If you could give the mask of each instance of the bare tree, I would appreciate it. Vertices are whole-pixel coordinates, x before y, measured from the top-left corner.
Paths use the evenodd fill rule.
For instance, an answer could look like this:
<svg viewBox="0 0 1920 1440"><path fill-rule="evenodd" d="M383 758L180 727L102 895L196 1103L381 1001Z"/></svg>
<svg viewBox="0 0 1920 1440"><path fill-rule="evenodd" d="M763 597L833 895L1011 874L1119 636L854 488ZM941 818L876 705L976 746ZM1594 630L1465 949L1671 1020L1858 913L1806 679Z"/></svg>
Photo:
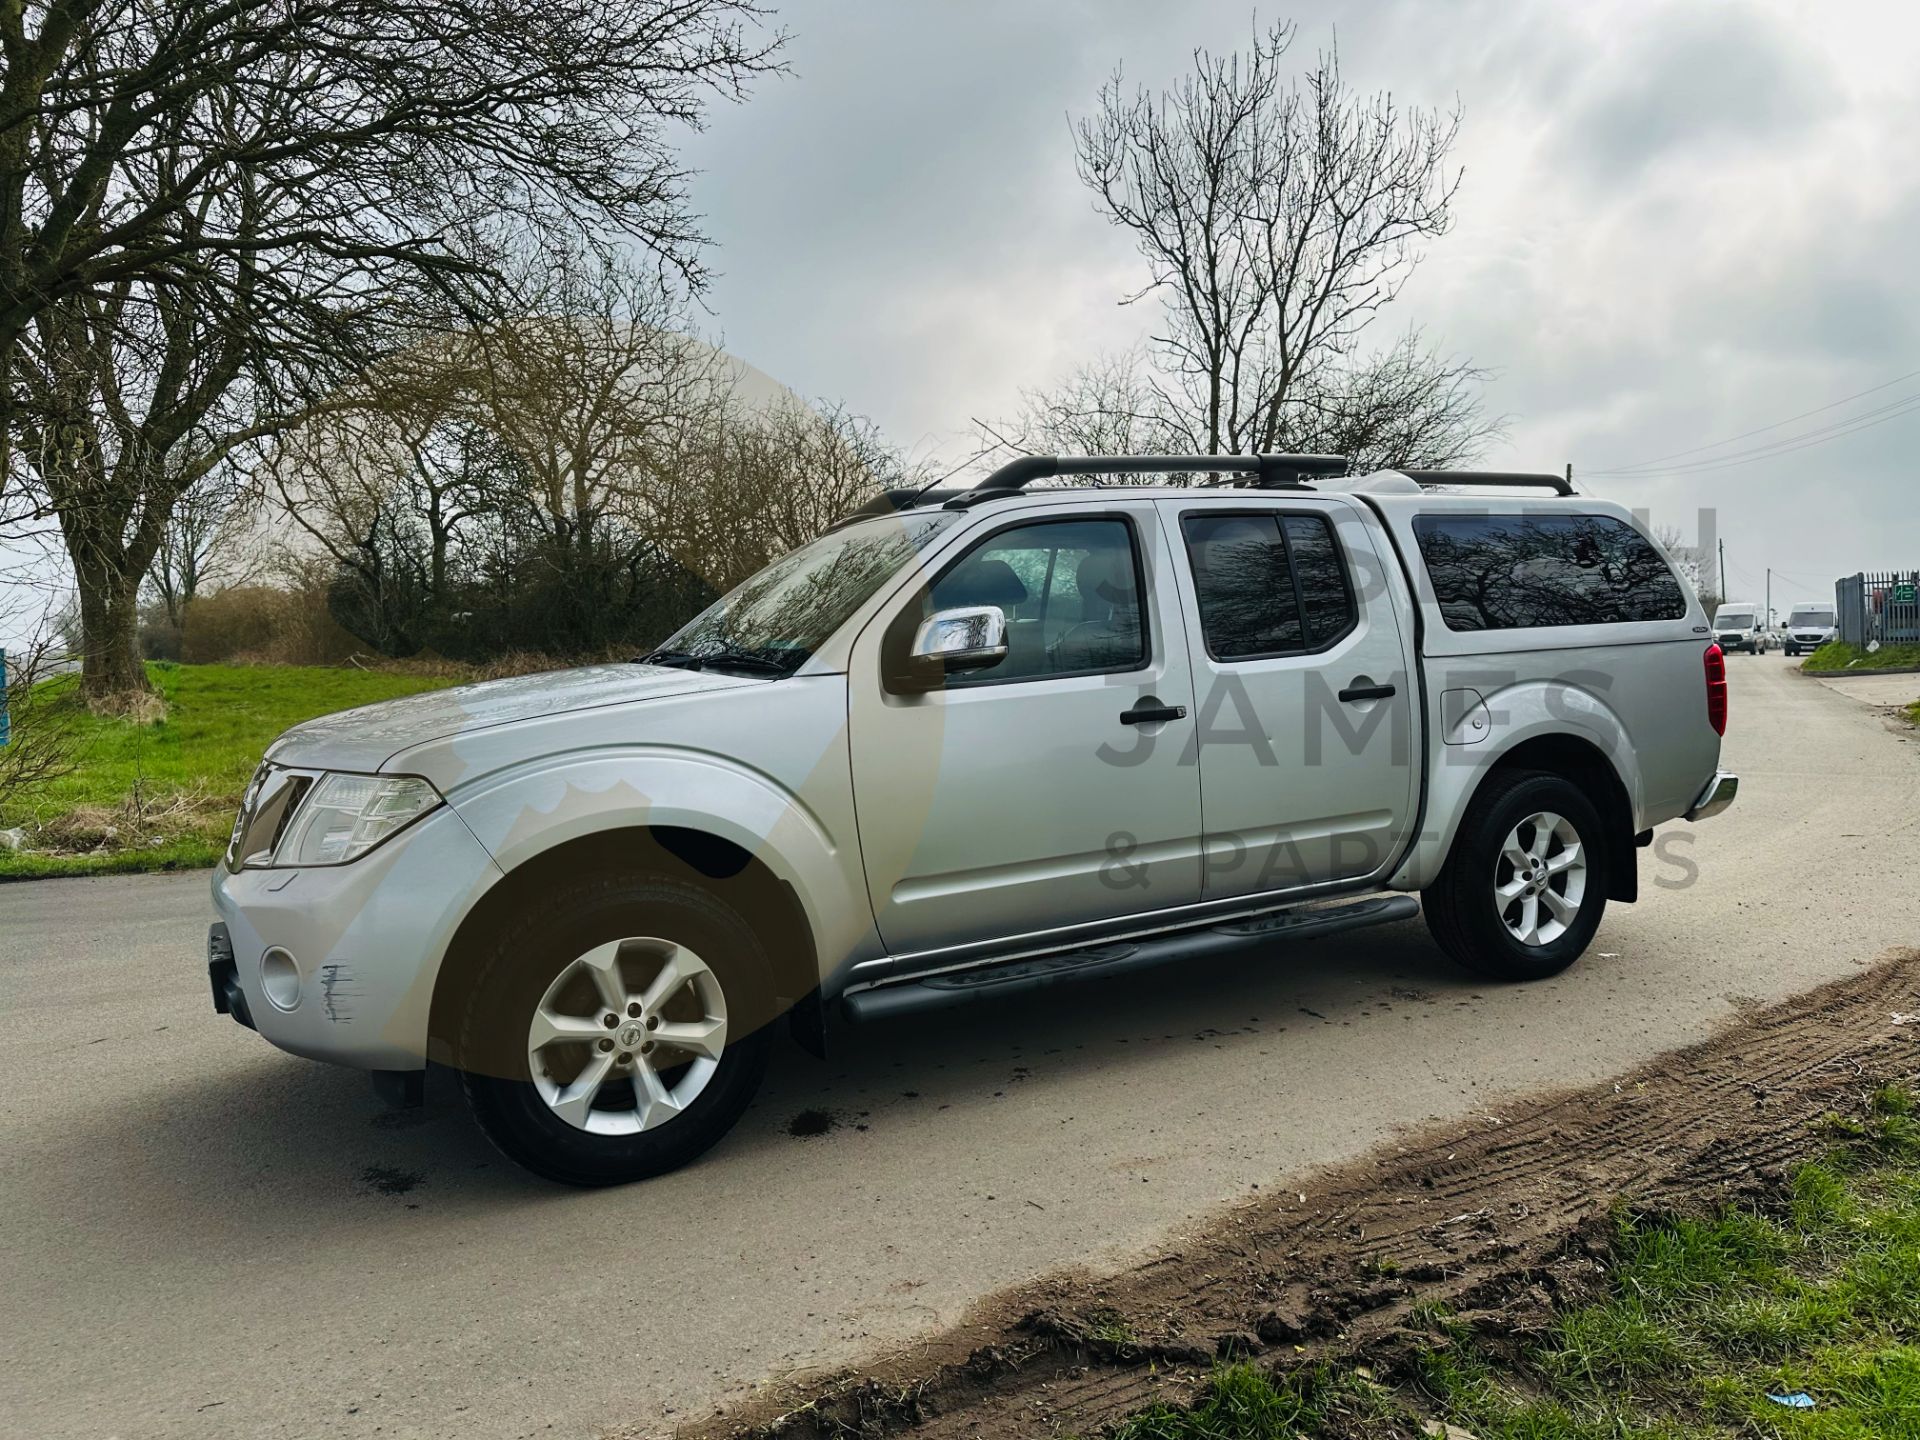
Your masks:
<svg viewBox="0 0 1920 1440"><path fill-rule="evenodd" d="M1001 459L1018 454L1155 454L1190 453L1202 444L1180 409L1170 403L1151 372L1152 358L1138 348L1094 357L1052 387L1022 391L1020 410L1008 421L974 421L983 456Z"/></svg>
<svg viewBox="0 0 1920 1440"><path fill-rule="evenodd" d="M1357 474L1387 468L1449 468L1472 460L1490 440L1504 432L1504 422L1484 414L1478 386L1490 373L1463 360L1439 354L1416 332L1409 332L1384 350L1316 370L1297 385L1293 401L1283 410L1281 430L1270 438L1274 450L1337 454L1349 457Z"/></svg>
<svg viewBox="0 0 1920 1440"><path fill-rule="evenodd" d="M1709 617L1715 612L1724 597L1718 595L1708 558L1698 546L1687 543L1679 526L1667 524L1654 527L1653 538L1692 587Z"/></svg>
<svg viewBox="0 0 1920 1440"><path fill-rule="evenodd" d="M460 544L469 526L507 503L513 469L504 444L476 421L460 344L442 339L389 359L262 452L256 474L265 498L253 513L250 546L282 552L282 580L310 581L314 560L324 560L360 635L384 650L408 654L421 643L420 629L447 598Z"/></svg>
<svg viewBox="0 0 1920 1440"><path fill-rule="evenodd" d="M556 256L525 276L518 315L458 337L453 345L475 415L514 452L526 480L526 501L554 543L590 553L610 522L647 526L653 511L672 499L671 483L685 438L708 427L728 404L733 378L723 355L691 338L685 299L664 275L586 252Z"/></svg>
<svg viewBox="0 0 1920 1440"><path fill-rule="evenodd" d="M696 287L703 276L671 135L774 64L777 40L752 37L753 0L550 0L538 6L372 0L15 0L0 13L0 445L0 487L31 491L27 512L56 515L74 568L86 638L82 689L95 698L145 686L133 643L135 602L180 495L242 446L292 424L343 377L449 323L496 313L501 249L517 235L633 235Z"/></svg>
<svg viewBox="0 0 1920 1440"><path fill-rule="evenodd" d="M1282 429L1268 438L1265 448L1281 451L1339 454L1349 457L1357 474L1384 468L1447 468L1471 459L1505 426L1484 414L1477 385L1488 372L1431 351L1415 331L1384 351L1320 370L1297 384L1293 401L1282 411ZM1052 388L1022 392L1022 407L1011 420L974 422L980 445L976 457L997 460L1028 453L1135 454L1208 453L1208 438L1155 381L1150 353L1135 350L1095 359ZM1178 476L1121 476L1108 483L1180 483Z"/></svg>
<svg viewBox="0 0 1920 1440"><path fill-rule="evenodd" d="M55 679L64 664L64 646L57 637L57 628L42 627L41 632L22 645L7 648L4 701L9 717L9 742L0 748L0 814L14 810L36 789L71 772L76 762L79 714L71 688Z"/></svg>
<svg viewBox="0 0 1920 1440"><path fill-rule="evenodd" d="M180 493L163 528L147 577L150 589L174 632L179 632L184 608L211 579L228 584L243 582L254 567L232 553L230 523L242 499L243 480L236 465L228 464L216 468Z"/></svg>
<svg viewBox="0 0 1920 1440"><path fill-rule="evenodd" d="M655 522L662 542L678 561L718 591L728 590L784 553L817 537L823 530L884 488L925 482L883 438L874 423L838 404L815 408L795 398L761 412L731 406L693 437L684 455L672 504L660 507Z"/></svg>
<svg viewBox="0 0 1920 1440"><path fill-rule="evenodd" d="M1387 94L1359 97L1343 81L1336 52L1325 53L1297 80L1284 64L1295 31L1283 23L1256 34L1249 52L1222 57L1196 51L1194 72L1163 93L1127 92L1118 73L1102 90L1096 112L1076 126L1078 170L1105 215L1131 233L1150 270L1148 284L1132 299L1157 296L1163 309L1145 367L1101 362L1027 409L1042 431L1210 453L1327 446L1418 457L1469 452L1487 433L1469 393L1478 371L1408 340L1371 359L1355 361L1363 331L1399 294L1429 240L1446 232L1460 176L1446 164L1457 133L1458 112L1405 111Z"/></svg>

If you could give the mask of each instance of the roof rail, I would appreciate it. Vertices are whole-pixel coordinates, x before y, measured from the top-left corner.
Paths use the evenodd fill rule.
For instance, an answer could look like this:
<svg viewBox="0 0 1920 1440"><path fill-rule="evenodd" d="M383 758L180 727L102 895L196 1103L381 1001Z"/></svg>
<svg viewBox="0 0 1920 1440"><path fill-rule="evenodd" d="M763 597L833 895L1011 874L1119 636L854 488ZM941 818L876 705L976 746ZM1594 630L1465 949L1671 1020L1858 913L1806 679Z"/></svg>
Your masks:
<svg viewBox="0 0 1920 1440"><path fill-rule="evenodd" d="M1184 473L1232 473L1249 477L1244 483L1256 488L1306 488L1310 479L1346 477L1351 467L1349 459L1340 455L1268 453L1245 455L1077 456L1021 456L998 468L971 488L954 488L937 481L922 488L892 488L877 494L829 527L834 530L870 517L893 514L920 506L940 505L949 509L961 509L1022 493L1032 481L1074 475ZM1569 478L1554 474L1457 470L1401 469L1379 473L1401 475L1421 486L1455 485L1549 489L1564 497L1577 494Z"/></svg>
<svg viewBox="0 0 1920 1440"><path fill-rule="evenodd" d="M949 487L943 487L937 482L930 487L895 487L882 490L844 515L827 527L828 532L874 517L895 514L912 508L918 503L934 504L967 492Z"/></svg>
<svg viewBox="0 0 1920 1440"><path fill-rule="evenodd" d="M1417 469L1398 469L1398 473L1423 486L1455 484L1507 488L1547 488L1562 496L1572 496L1578 493L1568 477L1556 474L1542 473Z"/></svg>
<svg viewBox="0 0 1920 1440"><path fill-rule="evenodd" d="M1251 484L1264 488L1299 488L1310 476L1344 476L1351 466L1345 456L1306 454L1194 455L1147 456L1021 456L999 467L976 486L943 502L949 508L961 508L1022 492L1031 481L1070 475L1182 473L1234 473L1251 475Z"/></svg>

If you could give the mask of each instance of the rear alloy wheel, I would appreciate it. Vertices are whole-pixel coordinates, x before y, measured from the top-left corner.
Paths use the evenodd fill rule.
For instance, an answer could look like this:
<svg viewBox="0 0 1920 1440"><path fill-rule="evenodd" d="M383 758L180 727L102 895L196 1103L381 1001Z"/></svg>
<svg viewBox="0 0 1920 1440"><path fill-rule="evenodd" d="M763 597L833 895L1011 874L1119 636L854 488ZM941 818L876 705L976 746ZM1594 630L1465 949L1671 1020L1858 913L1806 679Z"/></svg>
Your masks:
<svg viewBox="0 0 1920 1440"><path fill-rule="evenodd" d="M662 1173L690 1162L724 1135L743 1113L765 1072L770 968L755 933L740 916L691 878L653 873L587 875L549 890L505 927L478 968L467 978L456 1047L465 1092L478 1124L508 1157L545 1177L578 1185L616 1184Z"/></svg>
<svg viewBox="0 0 1920 1440"><path fill-rule="evenodd" d="M1501 980L1541 979L1562 972L1584 952L1598 928L1606 903L1606 860L1600 816L1578 786L1560 775L1517 771L1491 776L1474 796L1440 875L1422 897L1429 931L1453 959L1472 970Z"/></svg>
<svg viewBox="0 0 1920 1440"><path fill-rule="evenodd" d="M1566 934L1578 916L1586 887L1588 870L1584 847L1572 824L1564 817L1544 810L1522 819L1509 833L1494 866L1494 893L1506 931L1524 946L1544 946Z"/></svg>

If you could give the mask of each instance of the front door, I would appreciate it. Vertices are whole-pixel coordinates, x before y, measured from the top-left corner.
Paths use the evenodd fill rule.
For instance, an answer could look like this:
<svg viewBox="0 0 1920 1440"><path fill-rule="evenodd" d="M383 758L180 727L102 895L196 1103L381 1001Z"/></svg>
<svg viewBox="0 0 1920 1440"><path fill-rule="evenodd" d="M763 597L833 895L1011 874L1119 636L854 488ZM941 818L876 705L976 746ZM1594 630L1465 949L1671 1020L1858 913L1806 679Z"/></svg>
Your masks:
<svg viewBox="0 0 1920 1440"><path fill-rule="evenodd" d="M1198 770L1180 761L1192 717L1191 676L1172 563L1152 501L1058 504L1050 514L1005 514L937 563L932 583L871 622L855 648L849 687L855 802L869 890L882 938L894 954L982 942L1100 922L1199 900L1201 821ZM980 604L1000 606L1008 619L1008 656L990 669L954 676L931 694L889 689L890 647L904 645L921 618L937 610Z"/></svg>
<svg viewBox="0 0 1920 1440"><path fill-rule="evenodd" d="M1370 531L1343 501L1302 497L1263 504L1161 502L1171 539L1183 558L1179 582L1200 631L1192 658L1197 699L1196 730L1206 829L1205 896L1213 899L1359 879L1381 870L1400 847L1417 797L1417 758L1412 753L1410 647L1381 578L1392 559L1374 552Z"/></svg>

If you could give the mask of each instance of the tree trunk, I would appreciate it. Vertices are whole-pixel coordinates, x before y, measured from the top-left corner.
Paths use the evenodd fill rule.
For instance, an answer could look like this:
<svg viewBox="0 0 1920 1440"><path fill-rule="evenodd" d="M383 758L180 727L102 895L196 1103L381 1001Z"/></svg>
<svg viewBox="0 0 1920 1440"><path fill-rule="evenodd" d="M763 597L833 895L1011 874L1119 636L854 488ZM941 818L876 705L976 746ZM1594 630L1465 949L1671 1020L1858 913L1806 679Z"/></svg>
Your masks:
<svg viewBox="0 0 1920 1440"><path fill-rule="evenodd" d="M151 690L138 649L137 621L139 574L129 574L94 547L75 548L74 565L80 608L82 645L81 695L95 706L130 693L145 693Z"/></svg>

